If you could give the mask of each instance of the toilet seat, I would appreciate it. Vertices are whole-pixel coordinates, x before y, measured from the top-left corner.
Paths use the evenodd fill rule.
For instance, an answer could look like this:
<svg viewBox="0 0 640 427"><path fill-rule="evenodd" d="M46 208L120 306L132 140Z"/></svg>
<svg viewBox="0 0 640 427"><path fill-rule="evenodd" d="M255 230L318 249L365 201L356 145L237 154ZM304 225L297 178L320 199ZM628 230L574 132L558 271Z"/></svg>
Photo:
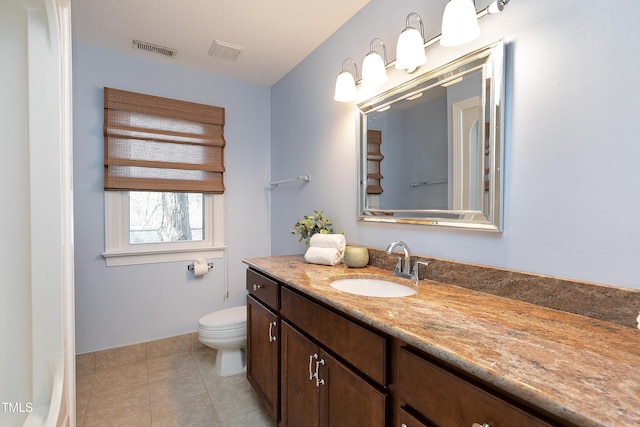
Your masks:
<svg viewBox="0 0 640 427"><path fill-rule="evenodd" d="M246 330L246 306L238 306L226 309L225 309L203 316L199 321L199 328L204 331L209 331L213 332L218 331Z"/></svg>
<svg viewBox="0 0 640 427"><path fill-rule="evenodd" d="M246 306L238 306L217 311L204 316L199 320L198 337L200 342L209 347L217 350L215 366L216 371L219 376L227 376L239 374L245 372L246 368L246 360L245 353L247 329L247 311Z"/></svg>

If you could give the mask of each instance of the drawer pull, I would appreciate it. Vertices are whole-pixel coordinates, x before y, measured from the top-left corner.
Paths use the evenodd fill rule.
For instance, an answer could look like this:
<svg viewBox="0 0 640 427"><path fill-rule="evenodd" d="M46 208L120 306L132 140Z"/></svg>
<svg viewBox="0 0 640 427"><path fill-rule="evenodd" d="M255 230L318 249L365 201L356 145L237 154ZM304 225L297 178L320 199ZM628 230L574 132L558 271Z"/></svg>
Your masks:
<svg viewBox="0 0 640 427"><path fill-rule="evenodd" d="M487 423L478 424L480 423L474 423L473 422L472 427L492 427Z"/></svg>
<svg viewBox="0 0 640 427"><path fill-rule="evenodd" d="M276 321L269 323L269 342L273 342L276 341L277 337L272 334L272 328L277 325Z"/></svg>
<svg viewBox="0 0 640 427"><path fill-rule="evenodd" d="M324 379L320 379L319 376L319 366L324 365L324 359L319 359L321 360L317 361L316 362L315 374L314 375L316 379L316 386L324 385L325 382Z"/></svg>
<svg viewBox="0 0 640 427"><path fill-rule="evenodd" d="M317 373L317 370L315 374L312 370L313 362L313 360L318 358L318 354L314 354L309 356L309 379L312 380L314 379Z"/></svg>
<svg viewBox="0 0 640 427"><path fill-rule="evenodd" d="M253 284L253 287L252 287L254 291L258 291L257 290L264 287L264 285L258 284Z"/></svg>

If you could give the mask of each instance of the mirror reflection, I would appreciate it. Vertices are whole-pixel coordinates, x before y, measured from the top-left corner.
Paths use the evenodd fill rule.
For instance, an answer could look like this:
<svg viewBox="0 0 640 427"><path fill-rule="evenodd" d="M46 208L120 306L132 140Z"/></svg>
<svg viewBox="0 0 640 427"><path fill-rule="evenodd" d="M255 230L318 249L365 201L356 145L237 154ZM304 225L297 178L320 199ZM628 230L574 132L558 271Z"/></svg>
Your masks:
<svg viewBox="0 0 640 427"><path fill-rule="evenodd" d="M473 228L500 231L502 175L501 160L501 114L503 54L503 43L499 42L470 54L358 105L361 112L360 131L360 221L404 222Z"/></svg>

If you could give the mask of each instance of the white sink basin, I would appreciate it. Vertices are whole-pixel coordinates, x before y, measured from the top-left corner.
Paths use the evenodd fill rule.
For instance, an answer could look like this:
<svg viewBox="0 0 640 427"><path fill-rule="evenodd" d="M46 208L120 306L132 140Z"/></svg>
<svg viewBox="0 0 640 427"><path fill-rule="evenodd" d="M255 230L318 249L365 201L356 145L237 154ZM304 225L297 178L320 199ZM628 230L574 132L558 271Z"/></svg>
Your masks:
<svg viewBox="0 0 640 427"><path fill-rule="evenodd" d="M412 295L417 293L414 289L397 283L379 279L363 278L357 278L355 279L341 279L330 282L330 286L336 289L346 292L359 295L378 297L400 297Z"/></svg>

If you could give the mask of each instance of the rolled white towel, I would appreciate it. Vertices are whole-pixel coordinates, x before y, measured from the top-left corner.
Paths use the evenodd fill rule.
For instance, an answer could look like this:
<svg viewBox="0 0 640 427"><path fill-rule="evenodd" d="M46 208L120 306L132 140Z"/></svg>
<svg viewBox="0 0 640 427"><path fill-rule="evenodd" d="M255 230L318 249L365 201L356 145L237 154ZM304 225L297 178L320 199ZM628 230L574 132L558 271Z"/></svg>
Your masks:
<svg viewBox="0 0 640 427"><path fill-rule="evenodd" d="M309 244L310 247L330 248L334 248L343 253L345 249L346 245L346 240L344 234L327 234L315 233L311 238Z"/></svg>
<svg viewBox="0 0 640 427"><path fill-rule="evenodd" d="M309 247L306 252L304 256L306 262L314 264L328 265L333 266L338 264L342 262L343 258L343 253L335 248Z"/></svg>

